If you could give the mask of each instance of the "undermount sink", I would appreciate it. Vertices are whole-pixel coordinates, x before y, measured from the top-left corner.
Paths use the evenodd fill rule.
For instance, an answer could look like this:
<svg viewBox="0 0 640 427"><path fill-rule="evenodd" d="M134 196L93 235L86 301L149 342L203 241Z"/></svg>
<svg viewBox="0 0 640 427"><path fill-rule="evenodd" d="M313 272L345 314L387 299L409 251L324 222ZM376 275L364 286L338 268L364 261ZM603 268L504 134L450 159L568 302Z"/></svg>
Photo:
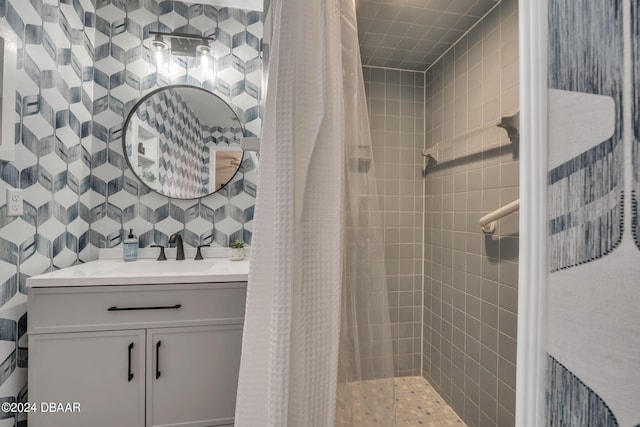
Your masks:
<svg viewBox="0 0 640 427"><path fill-rule="evenodd" d="M221 257L219 258L207 258L198 261L191 259L178 261L174 260L158 261L150 259L140 259L136 261L128 262L117 259L100 259L44 274L27 279L27 287L71 286L104 285L139 284L151 284L199 283L247 281L249 261L232 261Z"/></svg>

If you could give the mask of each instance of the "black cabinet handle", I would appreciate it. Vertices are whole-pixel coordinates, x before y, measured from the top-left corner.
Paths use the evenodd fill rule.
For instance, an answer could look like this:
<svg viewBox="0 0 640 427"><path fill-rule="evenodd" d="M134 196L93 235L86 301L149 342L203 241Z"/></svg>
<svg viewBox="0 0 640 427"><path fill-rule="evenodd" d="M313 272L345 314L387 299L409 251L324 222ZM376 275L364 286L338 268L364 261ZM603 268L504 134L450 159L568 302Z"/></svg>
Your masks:
<svg viewBox="0 0 640 427"><path fill-rule="evenodd" d="M134 346L134 343L130 343L128 347L128 382L129 382L133 379L134 375L133 375L131 367L132 359L132 350Z"/></svg>
<svg viewBox="0 0 640 427"><path fill-rule="evenodd" d="M156 344L156 369L155 378L157 379L161 376L160 367L159 350L161 345L161 341L158 341Z"/></svg>
<svg viewBox="0 0 640 427"><path fill-rule="evenodd" d="M177 309L181 308L181 304L176 304L172 306L162 306L140 307L121 307L113 306L108 308L108 311L123 311L146 310L154 310L173 309Z"/></svg>

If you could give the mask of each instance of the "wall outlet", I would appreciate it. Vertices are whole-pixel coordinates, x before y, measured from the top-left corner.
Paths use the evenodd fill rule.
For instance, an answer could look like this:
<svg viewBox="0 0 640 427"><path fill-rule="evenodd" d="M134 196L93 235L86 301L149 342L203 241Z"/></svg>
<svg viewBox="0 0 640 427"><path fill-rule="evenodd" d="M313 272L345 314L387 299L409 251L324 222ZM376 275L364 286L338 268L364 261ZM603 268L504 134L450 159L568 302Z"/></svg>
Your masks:
<svg viewBox="0 0 640 427"><path fill-rule="evenodd" d="M8 187L6 196L7 210L7 216L18 216L23 215L23 197L21 189L9 189Z"/></svg>

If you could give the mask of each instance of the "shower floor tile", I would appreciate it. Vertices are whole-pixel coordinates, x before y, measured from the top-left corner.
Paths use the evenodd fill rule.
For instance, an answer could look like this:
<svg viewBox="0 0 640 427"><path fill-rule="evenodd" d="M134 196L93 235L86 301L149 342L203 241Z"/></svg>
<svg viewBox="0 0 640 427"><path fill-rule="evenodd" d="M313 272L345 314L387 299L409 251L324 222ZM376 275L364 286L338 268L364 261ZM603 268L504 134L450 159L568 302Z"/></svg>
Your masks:
<svg viewBox="0 0 640 427"><path fill-rule="evenodd" d="M421 376L416 376L412 377L403 377L395 378L396 418L397 427L438 427L449 426L466 427L450 406L446 403L429 383Z"/></svg>
<svg viewBox="0 0 640 427"><path fill-rule="evenodd" d="M393 427L444 427L449 426L466 427L450 406L446 403L429 383L421 376L391 378L389 379L364 381L346 384L338 389L347 404L343 406L339 404L337 410L336 425L340 427ZM395 396L395 424L390 400L391 396Z"/></svg>

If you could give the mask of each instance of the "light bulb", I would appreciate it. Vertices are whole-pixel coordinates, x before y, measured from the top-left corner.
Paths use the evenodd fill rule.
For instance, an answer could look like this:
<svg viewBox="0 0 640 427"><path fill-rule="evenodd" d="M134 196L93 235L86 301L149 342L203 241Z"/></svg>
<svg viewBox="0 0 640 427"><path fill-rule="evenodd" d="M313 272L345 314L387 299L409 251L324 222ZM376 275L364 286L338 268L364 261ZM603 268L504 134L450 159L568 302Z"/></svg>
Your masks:
<svg viewBox="0 0 640 427"><path fill-rule="evenodd" d="M202 55L200 58L200 64L203 69L208 69L210 65L210 58L206 55Z"/></svg>
<svg viewBox="0 0 640 427"><path fill-rule="evenodd" d="M160 34L156 34L155 38L150 44L151 51L153 52L155 61L156 62L156 66L160 67L164 62L165 58L164 53L169 51L169 47L164 41Z"/></svg>
<svg viewBox="0 0 640 427"><path fill-rule="evenodd" d="M155 57L155 61L157 66L161 66L164 62L164 55L162 50L156 50L154 53Z"/></svg>
<svg viewBox="0 0 640 427"><path fill-rule="evenodd" d="M208 44L208 40L203 40L201 45L196 47L196 51L199 61L199 65L203 72L207 73L211 73L211 64L212 66L211 57L212 49Z"/></svg>

